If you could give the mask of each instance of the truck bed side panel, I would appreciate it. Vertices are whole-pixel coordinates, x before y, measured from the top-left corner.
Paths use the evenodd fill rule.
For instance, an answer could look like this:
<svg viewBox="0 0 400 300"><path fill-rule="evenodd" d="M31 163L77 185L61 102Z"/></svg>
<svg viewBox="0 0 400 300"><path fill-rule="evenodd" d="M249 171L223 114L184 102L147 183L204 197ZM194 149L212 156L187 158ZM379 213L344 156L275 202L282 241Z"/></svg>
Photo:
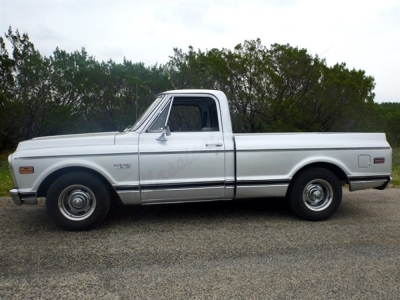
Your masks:
<svg viewBox="0 0 400 300"><path fill-rule="evenodd" d="M382 185L391 174L391 148L387 142L384 134L376 133L355 134L349 133L330 133L326 134L310 133L285 133L281 134L241 134L235 135L236 153L236 173L237 187L236 198L267 197L281 197L285 196L291 180L300 169L314 163L328 163L339 167L347 176L351 186L358 187L373 187ZM381 178L381 181L360 186L355 183L358 179L366 179L371 181L375 178ZM385 158L385 163L374 164L374 158Z"/></svg>

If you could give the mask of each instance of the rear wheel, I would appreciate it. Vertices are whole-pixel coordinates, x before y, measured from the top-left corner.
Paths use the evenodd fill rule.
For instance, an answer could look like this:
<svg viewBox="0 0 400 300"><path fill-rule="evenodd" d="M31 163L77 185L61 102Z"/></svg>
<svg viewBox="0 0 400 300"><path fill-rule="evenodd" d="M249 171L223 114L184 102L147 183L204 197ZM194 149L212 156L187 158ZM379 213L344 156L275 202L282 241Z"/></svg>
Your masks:
<svg viewBox="0 0 400 300"><path fill-rule="evenodd" d="M292 210L301 218L312 221L320 221L328 218L335 213L340 205L342 198L342 189L338 178L329 170L322 168L313 168L304 171L296 176L289 190L289 199Z"/></svg>
<svg viewBox="0 0 400 300"><path fill-rule="evenodd" d="M110 192L106 185L96 176L92 174L84 172L71 172L58 177L50 187L46 196L46 208L49 215L58 225L67 230L88 230L103 220L109 211L110 203Z"/></svg>

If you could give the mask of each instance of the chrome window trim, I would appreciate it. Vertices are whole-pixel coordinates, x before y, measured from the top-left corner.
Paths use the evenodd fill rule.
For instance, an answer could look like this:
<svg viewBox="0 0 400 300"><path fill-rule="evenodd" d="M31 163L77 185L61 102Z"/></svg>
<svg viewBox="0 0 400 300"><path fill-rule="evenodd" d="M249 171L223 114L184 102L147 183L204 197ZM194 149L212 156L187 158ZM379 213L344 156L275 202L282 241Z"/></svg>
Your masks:
<svg viewBox="0 0 400 300"><path fill-rule="evenodd" d="M156 130L150 130L150 129L158 119L167 107L169 105L167 116L165 122L166 123L167 123L171 109L173 103L174 97L172 97L167 100L165 105L161 108L154 118L150 123L145 132L150 133L158 133L162 132L162 129ZM165 123L164 126L166 125Z"/></svg>
<svg viewBox="0 0 400 300"><path fill-rule="evenodd" d="M169 103L171 104L169 110L167 118L167 122L168 120L173 103L173 101L176 97L182 97L180 98L188 97L195 98L193 97L209 98L213 99L215 102L217 107L218 123L219 130L213 132L218 132L223 133L224 131L221 112L221 108L219 100L215 95L207 93L184 93L180 94L169 94L170 97L167 97L165 101L173 100ZM158 133L162 131L149 131L150 128L158 117L159 113L153 113L151 117L151 119L141 132L144 133ZM203 133L203 131L190 131L190 133ZM165 107L164 105L163 110Z"/></svg>

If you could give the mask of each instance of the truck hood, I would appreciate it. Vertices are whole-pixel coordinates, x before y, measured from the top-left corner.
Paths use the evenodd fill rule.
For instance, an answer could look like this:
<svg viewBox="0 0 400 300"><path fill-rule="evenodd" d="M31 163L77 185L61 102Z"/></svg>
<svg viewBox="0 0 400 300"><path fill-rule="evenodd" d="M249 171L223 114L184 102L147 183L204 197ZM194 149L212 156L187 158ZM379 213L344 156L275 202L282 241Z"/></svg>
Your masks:
<svg viewBox="0 0 400 300"><path fill-rule="evenodd" d="M17 148L17 151L25 150L38 149L48 148L71 147L105 145L114 145L115 137L119 132L107 132L105 133L99 133L79 134L67 135L51 136L35 138L27 141L20 142Z"/></svg>

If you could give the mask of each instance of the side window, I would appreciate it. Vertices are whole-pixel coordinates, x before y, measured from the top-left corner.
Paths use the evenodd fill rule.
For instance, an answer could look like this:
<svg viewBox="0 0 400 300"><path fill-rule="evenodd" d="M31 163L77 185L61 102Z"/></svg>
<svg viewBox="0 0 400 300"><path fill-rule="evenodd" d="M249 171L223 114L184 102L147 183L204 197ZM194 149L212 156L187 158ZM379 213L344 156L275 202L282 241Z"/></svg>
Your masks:
<svg viewBox="0 0 400 300"><path fill-rule="evenodd" d="M189 132L212 131L219 131L218 113L217 108L216 101L209 97L175 97L172 105L168 123L172 132Z"/></svg>
<svg viewBox="0 0 400 300"><path fill-rule="evenodd" d="M172 131L180 132L184 132L201 131L202 127L201 111L199 107L194 105L173 105L171 109L170 115L168 123Z"/></svg>

